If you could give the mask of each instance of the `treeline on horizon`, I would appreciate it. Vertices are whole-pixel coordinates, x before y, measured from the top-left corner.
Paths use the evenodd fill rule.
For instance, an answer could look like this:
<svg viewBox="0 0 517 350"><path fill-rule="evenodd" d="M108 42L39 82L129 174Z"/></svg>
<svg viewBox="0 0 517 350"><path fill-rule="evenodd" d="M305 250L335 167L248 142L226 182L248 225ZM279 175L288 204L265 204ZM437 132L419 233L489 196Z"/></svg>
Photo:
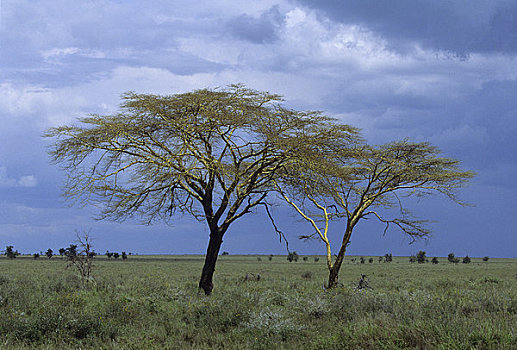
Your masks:
<svg viewBox="0 0 517 350"><path fill-rule="evenodd" d="M42 257L46 257L50 259L55 256L66 257L71 257L79 255L85 255L84 252L77 252L78 245L70 244L69 248L59 248L56 253L49 247L45 252L41 251L38 253L21 253L17 250L14 250L14 246L8 245L2 254L9 259L14 259L19 256L31 256L35 259ZM308 254L302 257L295 251L284 254L233 254L233 256L257 256L257 261L262 261L262 257L267 256L268 261L272 261L274 256L285 256L287 261L292 262L297 262L300 258L304 261L308 261L309 257L313 257L314 261L318 263L321 255L313 254ZM141 254L123 251L120 253L108 250L103 254L99 254L93 250L88 254L91 259L100 255L104 255L108 258L127 260L128 256L139 255L181 256L182 255L203 255L201 254ZM432 257L430 261L424 250L409 256L398 256L399 258L408 257L410 263L417 263L419 264L426 263L439 264L438 258L443 258L438 256ZM369 263L373 263L375 255L367 255L365 256L357 255L355 256L349 256L350 262L355 263L357 262L362 264ZM467 255L461 259L457 257L452 252L447 255L447 262L456 264L460 262L467 264L471 263L471 258ZM392 253L387 253L383 256L378 256L376 261L380 262L389 263L393 261L393 257ZM228 256L231 254L227 251L223 251L220 256ZM489 260L489 256L484 256L481 260L485 262Z"/></svg>

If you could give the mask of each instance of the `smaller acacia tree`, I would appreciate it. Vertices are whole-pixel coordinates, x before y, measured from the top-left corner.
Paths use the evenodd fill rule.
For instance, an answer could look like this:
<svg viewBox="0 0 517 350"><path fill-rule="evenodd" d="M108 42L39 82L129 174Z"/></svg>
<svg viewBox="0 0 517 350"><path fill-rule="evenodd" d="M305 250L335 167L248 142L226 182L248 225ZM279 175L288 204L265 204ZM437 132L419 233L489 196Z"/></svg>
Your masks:
<svg viewBox="0 0 517 350"><path fill-rule="evenodd" d="M312 225L316 233L301 238L317 237L325 243L327 254L327 264L329 271L328 288L335 287L338 282L338 274L354 229L362 219L373 217L385 224L385 233L392 224L414 239L425 237L431 232L425 227L427 220L422 220L412 217L401 201L405 197L416 196L421 197L439 193L460 204L464 204L456 198L456 190L465 185L474 173L460 169L458 160L439 157L440 150L427 143L413 143L406 141L400 141L378 146L359 145L341 149L327 150L318 157L305 158L301 156L298 163L291 166L280 181L276 181L276 187L282 198L294 208L298 214ZM328 234L330 220L344 218L344 231L335 260L332 260L331 245ZM387 209L399 207L399 214L391 219L379 209ZM323 222L323 227L319 226L318 222Z"/></svg>

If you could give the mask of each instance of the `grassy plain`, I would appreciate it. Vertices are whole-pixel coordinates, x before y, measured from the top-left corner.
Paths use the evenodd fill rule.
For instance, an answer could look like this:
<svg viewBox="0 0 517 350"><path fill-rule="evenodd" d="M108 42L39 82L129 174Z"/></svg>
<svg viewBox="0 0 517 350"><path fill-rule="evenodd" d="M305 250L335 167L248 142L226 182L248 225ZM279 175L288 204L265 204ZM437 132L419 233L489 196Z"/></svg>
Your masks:
<svg viewBox="0 0 517 350"><path fill-rule="evenodd" d="M407 258L395 257L391 263L379 263L376 256L373 263L360 264L347 258L340 275L341 287L327 292L322 288L327 276L323 257L316 263L311 255L307 260L289 263L284 256L274 256L270 262L267 256L230 256L221 256L216 269L214 294L209 298L198 292L197 283L203 260L202 256L131 256L125 261L97 257L93 273L96 282L84 288L73 270L64 268L66 264L60 257L32 259L25 256L12 260L0 257L0 348L7 349L436 349L517 349L517 259L490 259L487 263L474 258L471 264L450 264L442 257L439 264L410 264ZM361 274L367 274L371 290L355 290ZM260 280L245 279L246 273L250 278L260 273Z"/></svg>

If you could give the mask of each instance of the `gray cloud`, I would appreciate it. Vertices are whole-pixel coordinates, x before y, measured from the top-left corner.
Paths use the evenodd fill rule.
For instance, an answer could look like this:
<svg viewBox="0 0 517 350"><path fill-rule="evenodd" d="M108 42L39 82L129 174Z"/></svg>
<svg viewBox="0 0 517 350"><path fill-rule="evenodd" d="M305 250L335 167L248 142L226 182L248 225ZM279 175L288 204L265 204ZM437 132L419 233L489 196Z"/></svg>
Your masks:
<svg viewBox="0 0 517 350"><path fill-rule="evenodd" d="M260 44L270 43L278 39L278 35L277 31L283 20L283 17L278 6L275 6L263 13L257 18L244 14L233 18L227 21L226 25L231 35L238 39L247 40L253 43Z"/></svg>
<svg viewBox="0 0 517 350"><path fill-rule="evenodd" d="M418 0L374 1L354 0L350 1L328 0L318 1L298 0L297 2L306 6L317 9L333 20L343 23L361 25L379 34L388 41L391 47L401 52L406 52L413 48L415 44L430 49L447 51L454 55L466 57L471 53L482 53L499 52L512 54L517 52L517 4L513 1L493 1L489 0L461 1L436 1Z"/></svg>

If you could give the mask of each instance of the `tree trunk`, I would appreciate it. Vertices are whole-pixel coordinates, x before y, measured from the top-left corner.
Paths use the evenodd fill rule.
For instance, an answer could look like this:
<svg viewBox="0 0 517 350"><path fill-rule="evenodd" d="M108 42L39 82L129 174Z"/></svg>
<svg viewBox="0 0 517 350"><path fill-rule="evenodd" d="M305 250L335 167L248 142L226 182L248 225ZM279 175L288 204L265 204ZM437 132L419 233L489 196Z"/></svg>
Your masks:
<svg viewBox="0 0 517 350"><path fill-rule="evenodd" d="M336 260L332 266L329 270L329 274L328 287L326 288L335 288L338 284L338 276L340 268L344 259L345 254L347 246L348 246L355 222L347 222L347 228L345 232L340 250L337 256Z"/></svg>
<svg viewBox="0 0 517 350"><path fill-rule="evenodd" d="M199 283L199 288L204 290L205 295L210 295L214 286L212 281L216 263L222 242L223 232L216 228L211 232L208 246L204 264L202 271L201 277Z"/></svg>
<svg viewBox="0 0 517 350"><path fill-rule="evenodd" d="M343 259L339 259L339 255L338 258L333 265L329 272L328 289L336 287L338 284L338 276L339 272Z"/></svg>
<svg viewBox="0 0 517 350"><path fill-rule="evenodd" d="M327 288L330 289L336 287L338 283L338 281L339 265L336 269L336 265L332 265L334 266L330 269L329 276L328 284Z"/></svg>

